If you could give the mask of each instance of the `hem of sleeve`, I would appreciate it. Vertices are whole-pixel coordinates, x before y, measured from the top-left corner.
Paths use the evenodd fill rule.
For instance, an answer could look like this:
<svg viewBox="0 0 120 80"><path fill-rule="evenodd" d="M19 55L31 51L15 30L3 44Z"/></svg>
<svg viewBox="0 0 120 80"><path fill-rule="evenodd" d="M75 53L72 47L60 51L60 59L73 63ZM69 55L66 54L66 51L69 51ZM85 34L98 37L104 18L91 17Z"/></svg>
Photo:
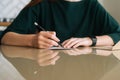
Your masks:
<svg viewBox="0 0 120 80"><path fill-rule="evenodd" d="M119 40L120 42L120 34L116 33L114 34L109 34L108 37L109 35L112 39L115 45Z"/></svg>

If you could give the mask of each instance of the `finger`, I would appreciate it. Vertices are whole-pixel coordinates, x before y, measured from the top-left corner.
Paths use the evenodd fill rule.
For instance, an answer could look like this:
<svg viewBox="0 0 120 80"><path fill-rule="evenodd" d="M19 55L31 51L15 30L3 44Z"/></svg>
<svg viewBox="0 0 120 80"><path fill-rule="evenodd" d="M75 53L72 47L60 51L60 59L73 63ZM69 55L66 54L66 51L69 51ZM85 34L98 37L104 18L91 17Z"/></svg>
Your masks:
<svg viewBox="0 0 120 80"><path fill-rule="evenodd" d="M48 52L45 54L46 53L38 55L38 59L40 60L44 59L43 60L52 58L57 55L58 55L58 52L49 51L49 54Z"/></svg>
<svg viewBox="0 0 120 80"><path fill-rule="evenodd" d="M57 46L58 44L56 41L49 39L43 36L39 36L39 45L44 44L42 45L50 46L48 45L53 46Z"/></svg>
<svg viewBox="0 0 120 80"><path fill-rule="evenodd" d="M41 63L38 64L41 66L43 66L54 65L56 61L61 57L59 56L55 56L55 57L49 60L45 61Z"/></svg>
<svg viewBox="0 0 120 80"><path fill-rule="evenodd" d="M54 51L50 50L45 50L47 49L43 50L39 50L41 51L39 52L37 57L40 58L41 58L50 54L54 53Z"/></svg>
<svg viewBox="0 0 120 80"><path fill-rule="evenodd" d="M56 37L56 33L51 31L45 31L47 32L43 31L45 32L40 32L40 35L44 35L43 36L53 40L57 42L61 41Z"/></svg>
<svg viewBox="0 0 120 80"><path fill-rule="evenodd" d="M67 45L65 46L68 48L73 48L71 47L76 48L74 47L73 46L79 43L79 39L78 41L77 39L73 41Z"/></svg>
<svg viewBox="0 0 120 80"><path fill-rule="evenodd" d="M72 38L74 39L70 39L64 46L64 47L69 48L70 48L76 44L80 41L82 40L78 38Z"/></svg>
<svg viewBox="0 0 120 80"><path fill-rule="evenodd" d="M59 42L60 41L58 37L56 36L56 32L51 31L48 33L52 34L51 38L49 38L55 41L55 42Z"/></svg>
<svg viewBox="0 0 120 80"><path fill-rule="evenodd" d="M50 62L53 66L56 62L60 57L60 56L56 56L50 60Z"/></svg>
<svg viewBox="0 0 120 80"><path fill-rule="evenodd" d="M64 46L68 41L69 40L65 40L62 44Z"/></svg>
<svg viewBox="0 0 120 80"><path fill-rule="evenodd" d="M67 50L67 54L72 55L70 56L75 56L79 54L74 50L69 50L68 52Z"/></svg>
<svg viewBox="0 0 120 80"><path fill-rule="evenodd" d="M43 48L43 49L52 47L54 45L47 44L43 42L38 44L38 48Z"/></svg>
<svg viewBox="0 0 120 80"><path fill-rule="evenodd" d="M47 44L45 43L41 45L41 49L42 47L47 49L52 47L54 45Z"/></svg>
<svg viewBox="0 0 120 80"><path fill-rule="evenodd" d="M41 63L45 61L53 58L58 55L58 52L54 52L56 53L45 55L47 56L39 57L39 58L38 62Z"/></svg>
<svg viewBox="0 0 120 80"><path fill-rule="evenodd" d="M70 50L66 50L65 53L69 55L72 55L72 51Z"/></svg>
<svg viewBox="0 0 120 80"><path fill-rule="evenodd" d="M72 38L67 40L66 40L63 45L65 46L63 47L67 47L74 39Z"/></svg>
<svg viewBox="0 0 120 80"><path fill-rule="evenodd" d="M75 48L76 48L80 46L83 46L82 41L79 42L72 47Z"/></svg>

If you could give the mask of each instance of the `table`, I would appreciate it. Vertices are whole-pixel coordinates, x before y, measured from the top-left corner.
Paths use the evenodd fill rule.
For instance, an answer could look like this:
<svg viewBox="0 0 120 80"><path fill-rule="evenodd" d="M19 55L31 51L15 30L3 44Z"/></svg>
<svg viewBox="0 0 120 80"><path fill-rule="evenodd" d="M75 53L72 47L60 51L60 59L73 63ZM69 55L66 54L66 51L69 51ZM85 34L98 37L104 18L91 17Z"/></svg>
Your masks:
<svg viewBox="0 0 120 80"><path fill-rule="evenodd" d="M75 49L65 50L57 50L39 49L31 48L27 47L23 47L11 46L1 45L0 62L0 80L120 80L120 52L119 50L115 51L107 50L108 49L103 49L88 47L80 47Z"/></svg>

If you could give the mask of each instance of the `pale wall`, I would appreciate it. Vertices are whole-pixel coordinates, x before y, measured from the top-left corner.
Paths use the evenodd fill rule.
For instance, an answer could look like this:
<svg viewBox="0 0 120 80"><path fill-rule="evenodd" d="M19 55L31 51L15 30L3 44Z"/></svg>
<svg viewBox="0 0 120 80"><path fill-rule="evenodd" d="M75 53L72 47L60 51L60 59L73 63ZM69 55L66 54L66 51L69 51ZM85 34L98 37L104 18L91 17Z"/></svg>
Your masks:
<svg viewBox="0 0 120 80"><path fill-rule="evenodd" d="M120 23L120 0L99 0L109 13Z"/></svg>

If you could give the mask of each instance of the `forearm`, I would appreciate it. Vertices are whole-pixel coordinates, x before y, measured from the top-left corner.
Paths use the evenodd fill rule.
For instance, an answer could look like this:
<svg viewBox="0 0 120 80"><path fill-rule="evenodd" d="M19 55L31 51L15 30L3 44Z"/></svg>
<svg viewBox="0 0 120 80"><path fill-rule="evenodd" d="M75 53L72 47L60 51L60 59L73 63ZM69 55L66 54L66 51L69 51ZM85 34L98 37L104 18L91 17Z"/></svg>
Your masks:
<svg viewBox="0 0 120 80"><path fill-rule="evenodd" d="M90 37L87 37L83 38L71 38L67 40L66 40L61 44L66 48L71 48L71 47L75 48L81 46L87 46L87 47L92 45L93 43L92 39ZM95 46L110 46L114 45L114 43L111 37L110 37L106 35L102 36L96 36L97 39L95 43Z"/></svg>
<svg viewBox="0 0 120 80"><path fill-rule="evenodd" d="M32 42L34 39L35 35L34 34L30 34L29 36L29 34L25 35L19 34L13 32L9 32L7 33L3 36L3 37L1 41L2 44L10 45L21 46L27 46L32 47Z"/></svg>
<svg viewBox="0 0 120 80"><path fill-rule="evenodd" d="M106 35L102 36L96 36L97 40L96 46L110 46L114 45L114 43L111 37Z"/></svg>

